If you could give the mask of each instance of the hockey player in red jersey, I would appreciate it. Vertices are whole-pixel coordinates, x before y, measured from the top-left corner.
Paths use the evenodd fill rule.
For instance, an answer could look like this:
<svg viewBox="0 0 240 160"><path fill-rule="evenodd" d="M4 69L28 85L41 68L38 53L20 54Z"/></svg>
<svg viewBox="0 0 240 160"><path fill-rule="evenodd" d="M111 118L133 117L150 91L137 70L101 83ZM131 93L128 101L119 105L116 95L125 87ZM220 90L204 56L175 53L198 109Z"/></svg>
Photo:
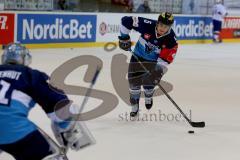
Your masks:
<svg viewBox="0 0 240 160"><path fill-rule="evenodd" d="M144 89L145 101L145 105L147 109L151 109L153 104L153 99L154 89L157 83L159 83L163 75L167 70L167 65L173 62L175 56L177 52L178 45L174 31L171 27L174 22L174 18L172 14L168 12L162 12L159 16L157 21L155 20L139 17L126 16L122 18L120 30L119 43L120 48L126 51L131 51L131 40L129 34L131 31L133 29L141 34L137 42L133 52L134 52L129 64L128 77L129 85L130 101L132 108L130 115L131 117L135 117L138 113L139 109L139 102L141 94L141 85ZM148 71L142 69L144 68L138 63L140 62L145 65L145 66Z"/></svg>

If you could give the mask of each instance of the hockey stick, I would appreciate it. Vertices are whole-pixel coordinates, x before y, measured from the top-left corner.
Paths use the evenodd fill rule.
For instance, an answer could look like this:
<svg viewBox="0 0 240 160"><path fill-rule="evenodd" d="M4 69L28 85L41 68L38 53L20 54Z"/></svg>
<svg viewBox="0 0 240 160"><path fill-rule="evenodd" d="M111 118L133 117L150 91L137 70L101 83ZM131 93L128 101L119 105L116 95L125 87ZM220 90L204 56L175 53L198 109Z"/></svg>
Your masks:
<svg viewBox="0 0 240 160"><path fill-rule="evenodd" d="M99 66L97 66L97 68L91 81L91 83L84 96L84 98L76 116L77 117L73 119L74 121L73 127L74 126L76 125L78 121L81 121L81 113L83 110L88 100L93 88L94 84L95 84L99 74L101 70L101 67ZM89 131L84 123L83 123L80 125L82 130L82 134L83 136L85 132L87 134L88 142L81 146L81 148L84 148L91 145L96 143L95 139L94 138L91 134L90 131ZM66 152L68 149L68 147L65 147ZM65 144L64 146L66 146Z"/></svg>
<svg viewBox="0 0 240 160"><path fill-rule="evenodd" d="M85 97L84 95L84 100L83 100L79 110L78 112L79 112L76 120L79 120L80 118L80 114L84 108L85 104L86 104L91 93L93 87L96 82L96 81L101 70L101 67L98 66L96 70L90 85L86 92Z"/></svg>
<svg viewBox="0 0 240 160"><path fill-rule="evenodd" d="M182 110L177 104L166 91L161 85L160 83L157 84L158 86L167 97L178 110L187 121L192 127L201 128L205 127L205 123L204 121L200 122L194 122L190 120ZM130 48L130 51L131 53L141 66L147 73L148 74L150 75L151 73L149 71L142 63Z"/></svg>

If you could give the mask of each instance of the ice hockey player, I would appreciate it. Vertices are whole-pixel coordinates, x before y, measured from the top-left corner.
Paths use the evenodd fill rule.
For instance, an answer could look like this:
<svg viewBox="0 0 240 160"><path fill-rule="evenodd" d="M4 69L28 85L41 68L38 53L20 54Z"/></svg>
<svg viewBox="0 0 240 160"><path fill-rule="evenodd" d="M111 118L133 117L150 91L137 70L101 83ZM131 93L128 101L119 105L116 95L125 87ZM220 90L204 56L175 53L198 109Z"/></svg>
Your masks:
<svg viewBox="0 0 240 160"><path fill-rule="evenodd" d="M224 20L224 17L227 16L228 13L227 13L226 9L222 3L222 0L216 0L215 3L216 3L213 7L213 18L212 16L213 20L213 42L217 43L221 43L222 41L221 36L220 38L220 34L222 29L222 24Z"/></svg>
<svg viewBox="0 0 240 160"><path fill-rule="evenodd" d="M119 47L125 51L129 51L131 47L131 40L129 34L132 29L133 29L141 34L138 40L134 49L134 53L131 58L128 71L128 76L130 97L130 101L132 108L130 115L132 117L137 116L139 109L139 102L141 95L141 86L143 86L145 98L145 105L147 109L151 109L153 102L154 87L159 83L163 75L167 70L167 65L173 62L175 55L177 52L178 44L173 30L171 27L174 22L174 18L172 14L168 12L164 12L159 15L158 20L154 20L141 17L131 17L126 16L122 18L120 30L119 43ZM142 66L139 63L139 61L144 64L144 65L148 71L144 70Z"/></svg>
<svg viewBox="0 0 240 160"><path fill-rule="evenodd" d="M93 138L83 122L75 121L71 121L71 115L75 113L69 112L63 109L74 107L76 109L64 92L54 87L48 83L49 78L45 73L32 69L28 66L31 61L31 56L27 48L18 43L14 43L6 46L2 56L2 63L0 66L0 140L0 150L4 151L12 155L17 160L62 160L67 157L60 155L60 152L47 137L33 122L28 119L28 114L37 102L47 114L52 123L52 128L58 142L67 149L69 148L78 151L83 147L94 142ZM62 114L64 116L58 116Z"/></svg>

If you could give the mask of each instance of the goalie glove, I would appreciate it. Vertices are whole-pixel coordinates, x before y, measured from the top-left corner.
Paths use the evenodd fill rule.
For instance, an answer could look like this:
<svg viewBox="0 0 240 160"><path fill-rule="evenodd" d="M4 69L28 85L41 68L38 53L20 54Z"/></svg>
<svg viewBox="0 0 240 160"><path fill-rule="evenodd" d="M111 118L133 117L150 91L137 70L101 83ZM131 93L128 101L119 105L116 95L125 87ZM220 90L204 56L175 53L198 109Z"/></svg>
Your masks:
<svg viewBox="0 0 240 160"><path fill-rule="evenodd" d="M119 47L124 50L127 51L129 51L131 47L131 43L130 36L128 35L124 36L120 36L118 37L119 39Z"/></svg>
<svg viewBox="0 0 240 160"><path fill-rule="evenodd" d="M88 146L95 144L95 140L88 129L84 122L76 121L71 121L69 122L64 122L58 123L54 122L53 121L51 126L55 136L60 145L66 148L66 150L71 149L77 151Z"/></svg>

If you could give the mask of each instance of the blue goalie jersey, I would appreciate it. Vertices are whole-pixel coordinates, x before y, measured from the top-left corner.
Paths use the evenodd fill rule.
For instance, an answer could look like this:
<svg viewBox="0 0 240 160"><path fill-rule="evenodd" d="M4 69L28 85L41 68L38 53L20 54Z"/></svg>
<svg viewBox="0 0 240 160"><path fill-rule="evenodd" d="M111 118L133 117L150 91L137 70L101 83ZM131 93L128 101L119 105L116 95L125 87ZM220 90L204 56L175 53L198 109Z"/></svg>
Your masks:
<svg viewBox="0 0 240 160"><path fill-rule="evenodd" d="M163 48L167 49L171 49L175 47L177 43L176 37L174 32L171 28L168 32L161 36L157 34L156 27L157 21L150 19L139 17L126 16L122 18L122 20L120 30L120 32L121 36L128 35L131 31L133 29L141 34L138 41L137 42L134 51L135 54L140 57L146 60L151 61L156 61L160 57L161 51Z"/></svg>
<svg viewBox="0 0 240 160"><path fill-rule="evenodd" d="M34 70L28 67L20 65L0 65L0 144L8 144L13 143L23 138L30 133L36 130L37 128L28 118L28 114L30 110L34 107L35 103L39 104L47 114L51 114L54 110L54 106L60 101L69 99L67 97L62 91L57 92L47 82L49 78L46 74L37 70Z"/></svg>

